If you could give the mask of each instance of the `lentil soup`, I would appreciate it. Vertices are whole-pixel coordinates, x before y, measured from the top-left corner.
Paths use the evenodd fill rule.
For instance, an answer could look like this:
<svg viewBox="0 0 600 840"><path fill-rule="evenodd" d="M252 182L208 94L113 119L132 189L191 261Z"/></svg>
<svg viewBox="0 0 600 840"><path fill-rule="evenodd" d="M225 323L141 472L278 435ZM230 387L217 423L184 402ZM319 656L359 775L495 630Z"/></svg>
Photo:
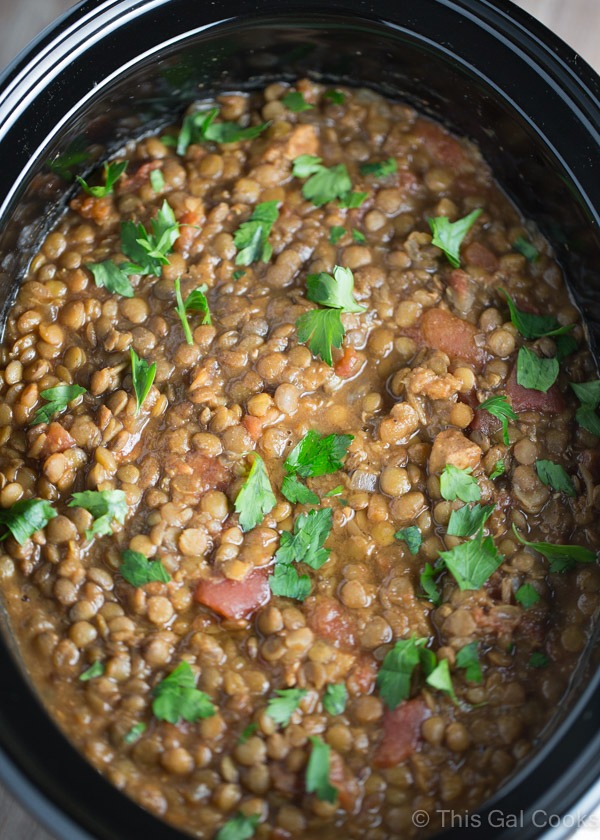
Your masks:
<svg viewBox="0 0 600 840"><path fill-rule="evenodd" d="M477 149L409 108L365 90L332 89L304 80L247 95L230 94L192 108L181 125L136 143L81 190L34 258L9 317L2 352L0 430L1 581L13 632L38 691L61 728L96 768L143 807L195 837L224 840L352 837L373 840L417 835L411 814L439 809L474 809L493 794L538 742L565 694L598 615L600 574L596 562L600 497L600 388L582 324L548 244L504 196Z"/></svg>

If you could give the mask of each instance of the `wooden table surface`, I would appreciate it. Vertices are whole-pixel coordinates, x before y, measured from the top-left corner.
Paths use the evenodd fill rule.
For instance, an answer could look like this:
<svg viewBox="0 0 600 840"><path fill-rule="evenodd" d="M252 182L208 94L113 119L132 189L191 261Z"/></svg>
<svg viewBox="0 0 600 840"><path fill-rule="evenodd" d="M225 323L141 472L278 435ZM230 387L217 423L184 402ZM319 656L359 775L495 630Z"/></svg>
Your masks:
<svg viewBox="0 0 600 840"><path fill-rule="evenodd" d="M579 52L600 73L600 0L516 0L517 4L538 18ZM71 0L0 0L0 68L4 67L36 34L72 5ZM52 840L51 836L37 825L0 785L0 840ZM577 840L591 840L599 835L590 831L578 834Z"/></svg>

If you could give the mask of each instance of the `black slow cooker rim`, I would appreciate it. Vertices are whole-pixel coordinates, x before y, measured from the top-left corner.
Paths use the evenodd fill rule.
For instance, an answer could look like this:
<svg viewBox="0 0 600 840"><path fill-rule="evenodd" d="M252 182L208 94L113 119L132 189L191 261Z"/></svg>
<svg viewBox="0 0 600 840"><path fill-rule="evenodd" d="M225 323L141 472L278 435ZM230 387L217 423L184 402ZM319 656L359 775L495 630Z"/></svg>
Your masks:
<svg viewBox="0 0 600 840"><path fill-rule="evenodd" d="M4 640L0 637L0 664L4 676L0 690L0 779L46 827L65 840L90 840L94 837L113 838L130 837L133 831L166 840L182 838L180 833L156 820L123 797L89 765L59 732L31 690L9 652ZM503 0L425 0L467 15L483 27L529 55L534 66L541 62L552 84L558 85L590 126L590 134L597 144L600 131L600 78L577 54L524 11ZM0 77L0 139L8 106L25 107L27 98L41 81L40 55L64 56L68 43L85 38L86 28L100 17L115 27L125 12L138 16L165 4L169 0L84 0L66 13L47 29L21 53ZM600 753L600 733L589 741L579 760L571 764L566 774L570 788L570 807L577 805L585 811L600 799L597 764ZM286 13L322 15L350 14L400 25L384 0L333 0L324 11L316 0L286 5ZM210 6L208 23L231 21L281 12L274 0L231 0L223 10L221 20L217 4ZM568 721L579 716L585 734L585 718L591 708L600 706L600 676L598 672L568 717ZM103 824L95 826L86 806L87 788L98 794L107 811L100 815ZM76 790L66 796L60 785L60 767L63 763L71 766L79 777ZM11 712L17 711L32 721L27 742L10 726ZM37 761L54 770L33 772L30 760L23 751L37 740L42 744ZM112 806L121 821L124 810L128 812L128 819L118 834L112 833ZM539 766L559 738L556 734L535 757L533 764ZM547 801L551 804L557 786L549 776ZM533 771L525 769L513 779L512 787ZM560 827L556 831L545 834L547 838L567 835ZM486 808L503 804L502 792ZM491 838L493 834L484 830L482 837ZM600 207L594 206L596 222ZM465 836L460 829L456 836Z"/></svg>

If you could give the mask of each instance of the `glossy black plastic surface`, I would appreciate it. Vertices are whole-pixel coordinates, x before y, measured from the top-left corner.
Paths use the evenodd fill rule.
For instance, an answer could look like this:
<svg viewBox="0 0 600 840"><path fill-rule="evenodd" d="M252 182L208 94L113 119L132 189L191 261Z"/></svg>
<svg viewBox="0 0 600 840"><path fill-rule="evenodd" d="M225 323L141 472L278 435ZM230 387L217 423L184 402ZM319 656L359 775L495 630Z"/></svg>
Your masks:
<svg viewBox="0 0 600 840"><path fill-rule="evenodd" d="M536 220L555 244L595 344L600 336L600 182L599 178L600 88L598 78L578 57L525 14L502 0L387 0L332 2L277 3L270 0L200 3L195 0L88 0L66 15L19 58L0 81L0 298L8 304L40 235L64 205L65 182L56 175L56 162L76 153L72 173L88 169L97 158L117 149L126 137L146 132L176 116L188 101L218 90L257 87L274 78L309 75L354 85L363 84L412 103L477 141L502 183L526 215ZM63 840L130 840L135 837L169 840L183 836L143 812L99 776L63 738L40 706L6 641L0 641L0 776L50 829ZM594 660L574 688L572 709L557 722L554 734L477 819L449 833L452 837L529 839L544 833L543 813L562 815L580 806L587 811L600 797L600 678ZM491 810L524 816L514 830L489 817ZM549 838L565 836L569 824L563 823Z"/></svg>

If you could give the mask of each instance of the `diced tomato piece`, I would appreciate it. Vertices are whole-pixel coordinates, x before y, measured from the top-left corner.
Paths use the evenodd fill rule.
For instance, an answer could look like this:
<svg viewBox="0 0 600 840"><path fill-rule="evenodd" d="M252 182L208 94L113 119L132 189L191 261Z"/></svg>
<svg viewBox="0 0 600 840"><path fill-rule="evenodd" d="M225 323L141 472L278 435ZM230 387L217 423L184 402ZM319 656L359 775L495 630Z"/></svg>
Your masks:
<svg viewBox="0 0 600 840"><path fill-rule="evenodd" d="M424 313L421 320L421 331L425 344L447 354L450 359L460 359L479 366L483 361L484 355L482 349L475 343L475 337L479 331L474 325L443 309L437 308L431 308Z"/></svg>
<svg viewBox="0 0 600 840"><path fill-rule="evenodd" d="M338 803L341 808L348 812L356 812L360 806L360 787L357 781L339 754L331 749L330 758L330 766L329 777L330 783L338 790Z"/></svg>
<svg viewBox="0 0 600 840"><path fill-rule="evenodd" d="M100 224L108 219L111 212L112 204L112 196L98 197L82 194L73 199L70 203L70 208L81 215L84 219L90 219Z"/></svg>
<svg viewBox="0 0 600 840"><path fill-rule="evenodd" d="M349 345L344 348L343 354L339 360L335 363L334 368L335 374L342 378L349 378L357 374L364 363L364 360L354 347Z"/></svg>
<svg viewBox="0 0 600 840"><path fill-rule="evenodd" d="M469 287L471 281L469 276L463 269L455 269L451 271L449 278L449 284L458 297L465 295Z"/></svg>
<svg viewBox="0 0 600 840"><path fill-rule="evenodd" d="M199 452L195 451L186 455L185 460L185 465L188 466L196 477L201 477L201 486L204 491L215 489L225 489L229 480L229 476L227 470L220 460L216 458L206 456Z"/></svg>
<svg viewBox="0 0 600 840"><path fill-rule="evenodd" d="M161 168L163 163L159 160L155 160L142 163L134 171L130 163L125 175L119 179L115 187L116 192L120 194L133 192L137 190L149 180L150 174L153 170Z"/></svg>
<svg viewBox="0 0 600 840"><path fill-rule="evenodd" d="M564 399L558 387L554 385L545 393L537 390L525 388L518 384L516 376L516 365L511 372L506 387L506 393L509 398L513 408L517 412L529 411L546 412L550 414L558 413L564 410L565 406Z"/></svg>
<svg viewBox="0 0 600 840"><path fill-rule="evenodd" d="M499 263L497 257L485 246L478 242L472 242L464 248L464 257L467 264L480 268L491 274L497 271L499 267Z"/></svg>
<svg viewBox="0 0 600 840"><path fill-rule="evenodd" d="M321 638L341 648L353 648L356 644L356 627L354 621L337 601L332 598L316 598L316 600L308 607L307 621L312 630Z"/></svg>
<svg viewBox="0 0 600 840"><path fill-rule="evenodd" d="M405 169L400 169L398 172L398 178L399 186L403 193L404 194L409 194L415 192L418 186L418 180L415 174Z"/></svg>
<svg viewBox="0 0 600 840"><path fill-rule="evenodd" d="M425 147L429 153L437 162L454 170L471 170L473 166L465 149L457 139L452 136L440 126L424 118L420 118L415 122L414 134L423 138Z"/></svg>
<svg viewBox="0 0 600 840"><path fill-rule="evenodd" d="M500 421L486 410L480 410L475 412L474 418L469 427L473 431L478 431L485 435L488 435L500 428Z"/></svg>
<svg viewBox="0 0 600 840"><path fill-rule="evenodd" d="M234 620L247 619L261 607L265 605L270 599L270 591L267 569L262 568L251 571L244 580L233 580L222 577L218 577L201 580L198 584L195 593L195 600L217 613L225 619Z"/></svg>
<svg viewBox="0 0 600 840"><path fill-rule="evenodd" d="M77 441L57 422L51 422L45 434L45 439L40 452L40 457L45 458L52 454L63 452L75 446Z"/></svg>
<svg viewBox="0 0 600 840"><path fill-rule="evenodd" d="M360 695L365 695L371 693L375 685L378 668L376 661L371 655L361 655L349 674L347 680L347 685L351 694Z"/></svg>
<svg viewBox="0 0 600 840"><path fill-rule="evenodd" d="M194 239L196 239L200 232L199 226L204 217L199 210L191 210L184 213L178 220L180 227L180 233L178 238L175 242L173 247L176 252L183 253L187 253Z"/></svg>
<svg viewBox="0 0 600 840"><path fill-rule="evenodd" d="M541 647L548 636L548 623L546 614L535 608L533 609L524 610L521 620L518 627L518 636L526 639L528 644L537 647Z"/></svg>
<svg viewBox="0 0 600 840"><path fill-rule="evenodd" d="M374 764L381 768L391 768L406 760L416 751L421 739L421 725L432 714L425 702L419 697L402 703L394 711L386 710L383 720L383 737L375 755Z"/></svg>
<svg viewBox="0 0 600 840"><path fill-rule="evenodd" d="M259 439L262 433L263 421L261 418L250 415L245 415L242 419L242 423L247 430L251 438L255 441Z"/></svg>

